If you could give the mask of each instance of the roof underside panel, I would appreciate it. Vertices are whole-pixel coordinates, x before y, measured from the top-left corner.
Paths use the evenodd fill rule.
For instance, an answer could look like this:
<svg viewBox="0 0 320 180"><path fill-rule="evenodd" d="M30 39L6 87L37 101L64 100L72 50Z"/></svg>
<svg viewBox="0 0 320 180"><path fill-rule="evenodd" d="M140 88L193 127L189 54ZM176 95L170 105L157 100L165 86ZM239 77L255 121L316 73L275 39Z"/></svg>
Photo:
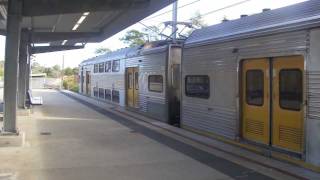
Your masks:
<svg viewBox="0 0 320 180"><path fill-rule="evenodd" d="M32 31L32 38L33 43L45 43L56 44L65 40L70 40L70 43L74 44L78 42L86 43L87 42L100 42L106 39L139 21L157 11L171 4L177 0L93 0L23 0L23 13L22 28L28 29ZM6 6L0 5L0 19L6 20ZM0 23L0 31L4 36L6 31L5 23ZM42 33L40 37L36 34L40 32L45 33L50 33L50 38L46 37ZM81 23L78 23L80 18L84 16L84 12L87 14ZM82 33L92 33L90 34L80 34ZM1 7L5 7L3 11ZM67 33L64 35L60 33ZM75 26L77 23L79 26Z"/></svg>
<svg viewBox="0 0 320 180"><path fill-rule="evenodd" d="M84 23L79 27L79 31L83 32L90 31L98 31L102 28L107 24L108 24L119 15L120 12L123 12L119 10L113 10L115 11L101 12L96 12L92 13L85 19L85 23Z"/></svg>
<svg viewBox="0 0 320 180"><path fill-rule="evenodd" d="M81 15L81 13L77 13L79 14L62 15L58 15L55 24L52 26L54 27L54 31L52 32L70 32L72 29L74 25L78 20Z"/></svg>
<svg viewBox="0 0 320 180"><path fill-rule="evenodd" d="M223 41L231 40L237 38L244 37L247 35L254 35L254 33L271 31L279 29L289 28L293 29L295 24L307 24L304 22L313 21L312 23L320 23L320 0L311 0L304 2L298 4L264 12L257 14L245 17L235 20L225 22L215 25L198 30L194 31L191 35L186 42L187 45Z"/></svg>

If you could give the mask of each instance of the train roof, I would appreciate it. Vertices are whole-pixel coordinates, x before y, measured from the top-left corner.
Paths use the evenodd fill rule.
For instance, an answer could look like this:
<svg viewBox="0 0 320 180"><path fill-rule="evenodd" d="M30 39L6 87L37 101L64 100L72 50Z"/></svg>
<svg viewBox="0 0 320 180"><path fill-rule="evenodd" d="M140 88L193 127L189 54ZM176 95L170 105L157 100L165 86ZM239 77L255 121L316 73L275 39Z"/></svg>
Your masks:
<svg viewBox="0 0 320 180"><path fill-rule="evenodd" d="M276 33L280 32L284 32L305 29L320 26L320 0L311 0L308 1L285 7L273 10L265 11L261 13L243 17L235 20L226 21L219 24L203 28L204 29L195 30L185 42L185 46L187 47L207 44L234 40Z"/></svg>
<svg viewBox="0 0 320 180"><path fill-rule="evenodd" d="M86 65L94 63L104 62L104 61L121 59L143 55L149 54L162 52L166 50L168 44L176 44L178 45L183 43L182 39L177 41L178 42L173 43L170 41L165 40L161 40L161 41L150 42L143 44L145 45L133 47L120 49L115 51L104 53L106 54L101 55L85 60L80 63L80 65Z"/></svg>
<svg viewBox="0 0 320 180"><path fill-rule="evenodd" d="M113 60L126 58L126 56L129 52L133 52L137 50L138 47L135 47L131 48L125 48L119 49L115 51L105 53L105 54L90 58L81 62L80 65L84 65L91 64L93 62L95 62L96 63L101 61L102 62L110 60Z"/></svg>

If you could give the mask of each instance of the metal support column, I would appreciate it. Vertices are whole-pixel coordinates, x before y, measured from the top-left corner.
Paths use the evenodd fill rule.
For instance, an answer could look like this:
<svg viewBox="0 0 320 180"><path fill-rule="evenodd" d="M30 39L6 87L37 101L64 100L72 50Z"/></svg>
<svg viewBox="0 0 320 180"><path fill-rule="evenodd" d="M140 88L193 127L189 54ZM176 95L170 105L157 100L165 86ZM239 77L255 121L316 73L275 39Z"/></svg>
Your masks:
<svg viewBox="0 0 320 180"><path fill-rule="evenodd" d="M27 73L28 49L28 36L27 31L22 31L20 44L19 55L19 61L18 88L18 107L23 109L25 108L26 96L26 83L28 75Z"/></svg>
<svg viewBox="0 0 320 180"><path fill-rule="evenodd" d="M30 88L30 82L31 66L31 54L32 56L31 49L32 49L31 44L28 44L28 54L27 69L26 84L26 91L27 93Z"/></svg>
<svg viewBox="0 0 320 180"><path fill-rule="evenodd" d="M177 21L178 1L176 1L173 3L172 16L172 40L175 41L177 37Z"/></svg>
<svg viewBox="0 0 320 180"><path fill-rule="evenodd" d="M16 119L17 97L17 90L18 68L18 60L20 41L21 26L22 14L21 16L22 10L22 0L8 0L7 31L6 38L5 55L4 78L4 124L3 130L6 132L16 133Z"/></svg>

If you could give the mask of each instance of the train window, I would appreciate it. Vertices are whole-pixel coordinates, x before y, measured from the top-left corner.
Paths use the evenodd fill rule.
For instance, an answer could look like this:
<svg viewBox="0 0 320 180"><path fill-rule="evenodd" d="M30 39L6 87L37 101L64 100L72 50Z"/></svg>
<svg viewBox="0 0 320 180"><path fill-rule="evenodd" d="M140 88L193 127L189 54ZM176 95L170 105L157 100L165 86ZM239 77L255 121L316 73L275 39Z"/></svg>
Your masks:
<svg viewBox="0 0 320 180"><path fill-rule="evenodd" d="M109 89L105 89L105 99L107 100L111 100L111 90Z"/></svg>
<svg viewBox="0 0 320 180"><path fill-rule="evenodd" d="M284 69L280 71L279 76L279 92L280 94L279 99L280 107L284 109L300 111L302 102L303 97L302 90L303 92L302 78L302 74L301 70L297 69Z"/></svg>
<svg viewBox="0 0 320 180"><path fill-rule="evenodd" d="M140 89L139 88L139 73L137 72L135 72L134 79L134 83L135 81L134 85L136 90Z"/></svg>
<svg viewBox="0 0 320 180"><path fill-rule="evenodd" d="M112 64L112 72L119 72L120 70L120 60L114 60Z"/></svg>
<svg viewBox="0 0 320 180"><path fill-rule="evenodd" d="M247 104L252 105L258 106L262 106L263 105L264 97L264 74L262 70L248 70L246 73L246 100Z"/></svg>
<svg viewBox="0 0 320 180"><path fill-rule="evenodd" d="M149 91L156 92L162 92L163 90L163 76L161 75L150 75L148 78L148 87Z"/></svg>
<svg viewBox="0 0 320 180"><path fill-rule="evenodd" d="M111 72L111 61L107 61L106 63L105 61L105 72Z"/></svg>
<svg viewBox="0 0 320 180"><path fill-rule="evenodd" d="M104 89L100 88L99 89L99 98L104 98L102 99L106 98L104 96Z"/></svg>
<svg viewBox="0 0 320 180"><path fill-rule="evenodd" d="M112 93L112 101L118 103L119 103L120 99L120 96L119 91L113 90Z"/></svg>
<svg viewBox="0 0 320 180"><path fill-rule="evenodd" d="M128 89L132 89L133 87L133 76L132 72L129 72L128 75L128 80L127 78L128 83L127 81L128 87Z"/></svg>
<svg viewBox="0 0 320 180"><path fill-rule="evenodd" d="M103 73L104 71L104 63L99 63L99 73Z"/></svg>
<svg viewBox="0 0 320 180"><path fill-rule="evenodd" d="M98 73L98 64L94 64L94 73Z"/></svg>
<svg viewBox="0 0 320 180"><path fill-rule="evenodd" d="M96 87L93 88L94 97L98 97L98 88Z"/></svg>
<svg viewBox="0 0 320 180"><path fill-rule="evenodd" d="M185 85L186 83L185 90L186 96L192 97L203 98L208 99L210 96L210 81L209 76L205 75L187 75L185 79Z"/></svg>

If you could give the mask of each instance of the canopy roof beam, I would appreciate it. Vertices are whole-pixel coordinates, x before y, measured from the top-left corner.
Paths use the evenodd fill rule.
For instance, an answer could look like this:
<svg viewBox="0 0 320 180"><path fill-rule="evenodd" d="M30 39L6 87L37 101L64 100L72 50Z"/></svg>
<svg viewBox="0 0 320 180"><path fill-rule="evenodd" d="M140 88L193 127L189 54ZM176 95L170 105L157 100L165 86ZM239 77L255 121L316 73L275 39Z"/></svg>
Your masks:
<svg viewBox="0 0 320 180"><path fill-rule="evenodd" d="M35 46L31 48L31 52L32 54L36 54L52 52L68 50L80 49L84 48L84 45L77 46L67 45L61 45L59 46Z"/></svg>
<svg viewBox="0 0 320 180"><path fill-rule="evenodd" d="M120 10L131 8L144 8L148 6L150 0L80 0L82 1L76 0L24 0L23 16L39 16L59 14L77 13L97 11L101 11Z"/></svg>

